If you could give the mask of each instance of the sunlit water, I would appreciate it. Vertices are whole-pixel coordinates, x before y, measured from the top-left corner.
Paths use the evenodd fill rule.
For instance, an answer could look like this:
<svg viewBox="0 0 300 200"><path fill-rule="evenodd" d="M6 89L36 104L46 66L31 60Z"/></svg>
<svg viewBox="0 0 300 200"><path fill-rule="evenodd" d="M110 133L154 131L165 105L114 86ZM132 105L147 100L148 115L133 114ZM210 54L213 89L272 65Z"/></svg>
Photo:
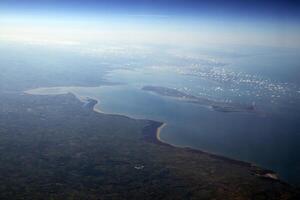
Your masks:
<svg viewBox="0 0 300 200"><path fill-rule="evenodd" d="M281 71L280 64L289 63L295 67L295 63L281 61L270 69L265 69L276 56L267 59L265 55L257 55L252 58L225 58L231 62L230 67L216 63L209 63L197 65L191 64L187 67L172 65L157 66L153 65L146 67L118 68L110 71L106 76L107 81L122 83L117 85L93 87L74 87L40 88L28 91L32 94L59 94L71 92L82 98L89 97L99 100L96 108L106 113L117 113L140 119L150 119L168 123L161 133L161 139L165 142L181 146L188 146L242 160L254 163L278 172L281 177L289 182L299 184L300 176L300 144L300 109L298 84L292 67L290 76L286 75L278 78L278 68ZM194 95L228 102L249 103L255 102L257 107L257 113L226 113L214 111L208 107L189 103L179 100L161 96L140 89L146 85L152 85L170 87ZM256 73L261 69L262 73Z"/></svg>

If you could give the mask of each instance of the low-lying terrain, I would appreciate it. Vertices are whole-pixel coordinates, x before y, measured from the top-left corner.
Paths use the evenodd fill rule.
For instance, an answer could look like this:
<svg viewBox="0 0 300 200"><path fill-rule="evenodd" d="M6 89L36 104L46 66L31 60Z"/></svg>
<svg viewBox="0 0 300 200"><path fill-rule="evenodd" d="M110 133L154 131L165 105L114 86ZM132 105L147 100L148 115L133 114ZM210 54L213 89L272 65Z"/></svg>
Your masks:
<svg viewBox="0 0 300 200"><path fill-rule="evenodd" d="M54 96L38 96L19 94L0 93L0 199L96 199L223 199L297 199L299 191L295 188L278 180L264 176L269 172L248 164L189 149L178 148L156 142L155 135L156 130L160 123L151 121L130 119L124 116L102 114L94 112L91 106L86 106L71 94Z"/></svg>
<svg viewBox="0 0 300 200"><path fill-rule="evenodd" d="M143 90L155 93L159 95L168 97L177 98L184 101L191 103L198 104L206 106L210 106L214 111L223 112L245 112L252 113L256 111L255 108L255 104L249 105L245 105L237 103L222 102L220 101L213 100L203 97L196 96L182 92L178 90L170 88L158 86L145 86L141 89Z"/></svg>

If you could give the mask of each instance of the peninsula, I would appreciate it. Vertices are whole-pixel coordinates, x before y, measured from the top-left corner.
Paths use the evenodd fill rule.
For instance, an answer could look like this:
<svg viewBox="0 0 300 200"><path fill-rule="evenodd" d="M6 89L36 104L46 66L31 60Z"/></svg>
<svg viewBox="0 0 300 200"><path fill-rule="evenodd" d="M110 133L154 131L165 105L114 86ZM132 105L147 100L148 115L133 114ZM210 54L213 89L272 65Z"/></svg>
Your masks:
<svg viewBox="0 0 300 200"><path fill-rule="evenodd" d="M143 90L155 93L159 95L174 98L188 102L205 106L208 106L215 111L222 112L247 112L252 113L256 111L255 106L254 104L248 105L241 104L237 103L232 103L217 101L202 97L200 97L185 93L175 89L159 86L145 86L141 89Z"/></svg>

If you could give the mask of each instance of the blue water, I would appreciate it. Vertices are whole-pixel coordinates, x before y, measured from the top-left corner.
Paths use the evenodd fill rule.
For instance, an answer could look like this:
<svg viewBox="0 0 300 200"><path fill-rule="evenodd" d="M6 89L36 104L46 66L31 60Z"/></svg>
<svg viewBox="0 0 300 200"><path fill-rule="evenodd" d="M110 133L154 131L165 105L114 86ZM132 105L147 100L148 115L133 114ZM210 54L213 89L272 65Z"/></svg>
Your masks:
<svg viewBox="0 0 300 200"><path fill-rule="evenodd" d="M76 87L40 88L29 92L33 94L56 94L68 92L72 92L79 97L90 97L100 100L96 107L103 112L123 114L134 118L149 119L166 122L167 126L161 131L161 139L165 142L181 146L188 146L237 159L250 162L277 172L281 178L291 183L300 184L300 135L300 95L298 78L299 72L298 64L299 58L296 53L279 52L252 54L248 56L224 55L218 56L224 64L220 64L214 60L206 60L195 58L173 58L161 65L151 63L145 66L139 61L134 66L124 68L120 67L112 70L105 76L107 81L120 83L119 85L92 87ZM258 113L225 113L213 111L209 107L188 103L181 100L160 96L140 89L146 85L151 85L169 87L194 95L221 101L243 103L249 103L256 102Z"/></svg>

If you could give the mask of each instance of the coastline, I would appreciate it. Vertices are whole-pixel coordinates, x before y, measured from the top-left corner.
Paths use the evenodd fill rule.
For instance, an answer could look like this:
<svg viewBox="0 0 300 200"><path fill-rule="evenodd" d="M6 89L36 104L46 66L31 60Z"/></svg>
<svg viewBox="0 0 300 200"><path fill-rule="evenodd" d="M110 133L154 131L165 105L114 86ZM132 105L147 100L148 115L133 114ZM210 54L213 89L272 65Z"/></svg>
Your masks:
<svg viewBox="0 0 300 200"><path fill-rule="evenodd" d="M162 130L167 124L168 123L154 121L152 120L147 120L151 123L149 125L143 129L143 134L146 141L154 143L160 145L168 146L169 147L182 149L192 153L196 153L205 154L213 158L214 158L227 162L241 166L249 168L249 169L254 175L258 177L280 182L284 184L290 185L289 184L280 179L280 178L277 173L273 171L256 165L246 161L238 160L228 157L201 150L190 147L187 147L176 145L163 141L160 136ZM153 126L157 128L154 130L152 129ZM153 130L152 132L150 131Z"/></svg>
<svg viewBox="0 0 300 200"><path fill-rule="evenodd" d="M156 135L157 140L160 140L158 141L163 142L161 139L160 135L162 130L167 124L168 123L164 123L159 127L157 128Z"/></svg>
<svg viewBox="0 0 300 200"><path fill-rule="evenodd" d="M89 104L86 108L97 113L108 115L112 115L124 117L135 120L144 120L148 121L149 125L143 128L142 132L143 138L145 141L160 145L166 146L168 147L181 149L193 153L197 153L204 154L217 159L234 164L249 168L252 173L258 177L280 182L284 184L288 184L280 179L277 174L277 173L273 171L256 165L249 162L238 160L224 156L220 155L194 148L190 147L181 146L165 142L160 137L162 129L168 124L163 122L146 119L137 119L133 117L128 116L124 114L116 113L107 113L95 107L99 104L100 100L96 98L94 98L87 96L80 96L72 92L65 92L67 93L53 94L47 94L50 95L59 95L68 94L72 95L81 102ZM30 93L30 90L22 92L28 95L48 95L46 94Z"/></svg>

